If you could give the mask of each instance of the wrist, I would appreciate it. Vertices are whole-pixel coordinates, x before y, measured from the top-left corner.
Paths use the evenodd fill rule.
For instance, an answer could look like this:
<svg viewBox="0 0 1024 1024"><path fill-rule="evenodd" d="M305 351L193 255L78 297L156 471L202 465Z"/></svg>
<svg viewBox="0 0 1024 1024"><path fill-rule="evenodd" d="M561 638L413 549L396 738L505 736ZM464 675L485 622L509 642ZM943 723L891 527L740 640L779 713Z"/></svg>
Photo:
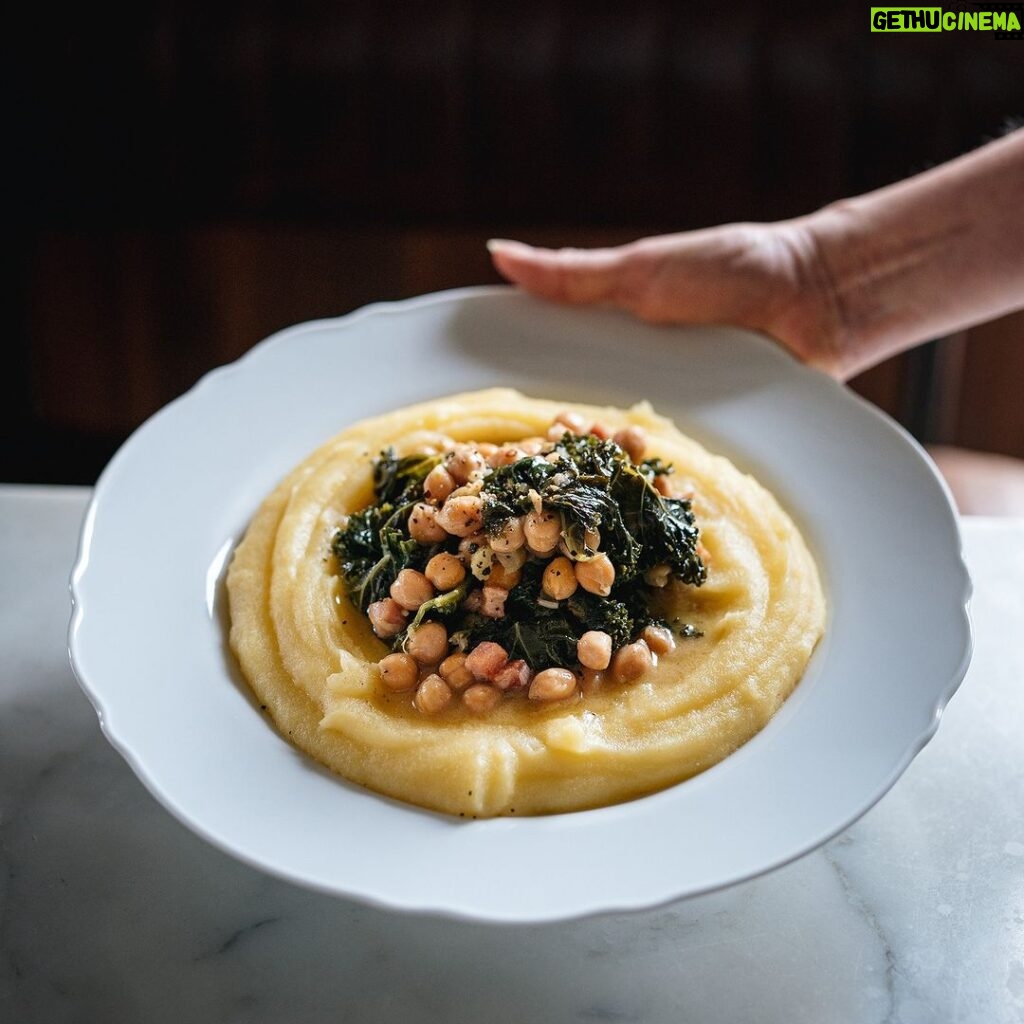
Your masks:
<svg viewBox="0 0 1024 1024"><path fill-rule="evenodd" d="M829 253L837 243L842 230L841 219L830 206L816 213L772 224L772 230L785 255L792 292L791 298L776 309L769 330L805 362L843 380L852 375L849 356L852 349L850 325Z"/></svg>

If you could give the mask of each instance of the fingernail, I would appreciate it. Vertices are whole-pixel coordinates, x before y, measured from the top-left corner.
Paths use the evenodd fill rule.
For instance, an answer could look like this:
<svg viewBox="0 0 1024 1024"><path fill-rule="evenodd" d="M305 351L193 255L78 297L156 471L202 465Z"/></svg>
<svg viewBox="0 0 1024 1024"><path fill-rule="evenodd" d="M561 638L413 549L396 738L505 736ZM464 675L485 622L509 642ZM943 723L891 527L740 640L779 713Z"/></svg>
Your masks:
<svg viewBox="0 0 1024 1024"><path fill-rule="evenodd" d="M492 254L502 250L506 251L517 248L526 250L531 247L524 243L510 239L498 238L487 239L486 246L488 250Z"/></svg>

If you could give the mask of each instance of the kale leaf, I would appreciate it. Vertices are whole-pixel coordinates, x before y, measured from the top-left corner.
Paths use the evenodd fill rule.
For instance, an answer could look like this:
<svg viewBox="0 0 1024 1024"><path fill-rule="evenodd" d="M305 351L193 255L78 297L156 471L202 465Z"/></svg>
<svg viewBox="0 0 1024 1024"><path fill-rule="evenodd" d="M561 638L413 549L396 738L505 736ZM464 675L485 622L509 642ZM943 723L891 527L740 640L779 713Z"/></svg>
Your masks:
<svg viewBox="0 0 1024 1024"><path fill-rule="evenodd" d="M405 631L406 635L418 628L427 616L444 619L453 615L459 610L459 606L466 596L469 582L468 576L456 587L449 591L444 592L421 604L414 617ZM404 640L403 636L400 641Z"/></svg>
<svg viewBox="0 0 1024 1024"><path fill-rule="evenodd" d="M671 464L665 464L660 458L652 457L643 460L636 464L639 472L648 480L653 482L654 477L661 475L666 476L671 475L674 471L674 466Z"/></svg>
<svg viewBox="0 0 1024 1024"><path fill-rule="evenodd" d="M390 525L378 526L382 508L373 506L363 512L350 517L348 526L336 534L332 543L332 550L338 561L340 571L350 597L365 612L370 604L387 597L391 586L401 569L422 567L425 563L423 556L424 549L415 541L404 536L402 532Z"/></svg>
<svg viewBox="0 0 1024 1024"><path fill-rule="evenodd" d="M521 620L508 616L501 619L477 619L466 631L469 649L486 640L500 644L508 653L510 660L523 659L536 671L551 667L566 667L575 663L578 637L565 615L540 609L540 614Z"/></svg>
<svg viewBox="0 0 1024 1024"><path fill-rule="evenodd" d="M567 602L567 609L579 627L579 635L590 630L599 630L611 635L613 649L633 641L651 620L647 610L645 599L637 587L621 588L617 597L602 598L579 589Z"/></svg>
<svg viewBox="0 0 1024 1024"><path fill-rule="evenodd" d="M513 463L496 468L489 473L486 479L483 525L486 532L490 534L498 532L509 519L525 514L534 507L530 491L539 494L543 492L548 482L556 474L556 467L540 456L528 456Z"/></svg>
<svg viewBox="0 0 1024 1024"><path fill-rule="evenodd" d="M387 448L379 457L374 466L374 486L376 503L397 506L421 500L423 482L431 470L443 460L443 455L428 455L420 454L397 458L392 448Z"/></svg>
<svg viewBox="0 0 1024 1024"><path fill-rule="evenodd" d="M364 613L371 604L388 596L391 585L401 570L407 568L421 569L438 548L425 548L409 537L407 522L412 506L422 498L423 479L443 456L414 455L398 459L390 448L380 454L374 465L374 482L375 502L364 510L349 516L347 524L334 535L332 546L347 593Z"/></svg>
<svg viewBox="0 0 1024 1024"><path fill-rule="evenodd" d="M610 492L620 509L628 532L639 541L642 551L635 570L642 572L661 564L668 564L684 582L699 586L706 580L706 570L697 552L699 534L689 500L663 497L634 466L620 465L610 484Z"/></svg>

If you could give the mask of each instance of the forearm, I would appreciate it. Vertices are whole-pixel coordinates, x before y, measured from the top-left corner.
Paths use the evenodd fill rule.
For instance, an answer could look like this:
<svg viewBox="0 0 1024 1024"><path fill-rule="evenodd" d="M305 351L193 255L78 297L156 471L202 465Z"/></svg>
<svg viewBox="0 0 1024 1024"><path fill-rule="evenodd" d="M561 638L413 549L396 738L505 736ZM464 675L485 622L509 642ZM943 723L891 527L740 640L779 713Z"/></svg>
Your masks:
<svg viewBox="0 0 1024 1024"><path fill-rule="evenodd" d="M900 183L863 196L835 203L798 222L813 241L835 330L833 362L845 378L913 345L1024 307L1024 131L1019 131L964 157Z"/></svg>

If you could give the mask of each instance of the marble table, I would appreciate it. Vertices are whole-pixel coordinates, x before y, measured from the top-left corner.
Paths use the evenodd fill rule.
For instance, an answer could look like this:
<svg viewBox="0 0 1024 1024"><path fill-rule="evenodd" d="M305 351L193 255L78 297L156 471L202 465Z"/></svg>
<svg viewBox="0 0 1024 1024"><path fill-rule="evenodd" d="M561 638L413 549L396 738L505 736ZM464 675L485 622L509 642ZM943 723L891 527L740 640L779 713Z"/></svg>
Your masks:
<svg viewBox="0 0 1024 1024"><path fill-rule="evenodd" d="M788 867L728 890L648 912L539 927L500 928L395 914L308 892L237 863L190 833L155 802L104 739L68 665L65 642L69 605L67 581L88 491L8 487L0 492L0 1020L10 1024L77 1022L437 1022L614 1021L923 1024L1024 1022L1024 521L967 519L964 525L967 558L975 581L976 656L967 678L944 717L937 735L884 800L842 835Z"/></svg>

